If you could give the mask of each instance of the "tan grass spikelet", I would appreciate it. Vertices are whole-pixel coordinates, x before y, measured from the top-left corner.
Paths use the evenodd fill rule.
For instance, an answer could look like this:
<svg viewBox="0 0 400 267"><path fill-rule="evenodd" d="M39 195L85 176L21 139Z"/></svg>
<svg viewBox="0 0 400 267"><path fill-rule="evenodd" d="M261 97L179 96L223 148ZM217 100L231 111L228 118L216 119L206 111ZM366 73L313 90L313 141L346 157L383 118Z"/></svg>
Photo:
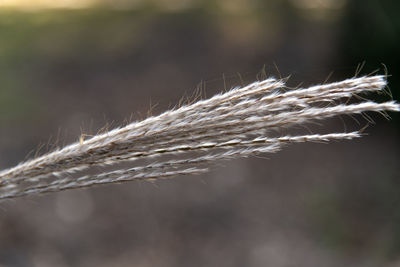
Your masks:
<svg viewBox="0 0 400 267"><path fill-rule="evenodd" d="M19 164L14 167L0 172L0 199L10 198L102 184L140 179L150 179L172 177L178 175L195 174L205 172L214 161L250 156L262 153L273 153L290 143L340 140L361 137L361 132L274 136L272 130L290 129L297 126L305 126L309 123L341 115L362 114L368 111L381 112L400 110L399 104L393 101L379 103L359 97L357 103L348 103L351 98L365 92L383 92L387 84L385 75L374 75L348 79L344 81L290 90L285 85L285 80L270 78L228 91L203 100L199 100L165 112L92 137L81 136L78 142ZM154 162L145 165L108 171L104 170L92 175L79 173L94 166L116 165L122 162L131 162L140 159L147 159ZM166 155L174 159L165 159Z"/></svg>

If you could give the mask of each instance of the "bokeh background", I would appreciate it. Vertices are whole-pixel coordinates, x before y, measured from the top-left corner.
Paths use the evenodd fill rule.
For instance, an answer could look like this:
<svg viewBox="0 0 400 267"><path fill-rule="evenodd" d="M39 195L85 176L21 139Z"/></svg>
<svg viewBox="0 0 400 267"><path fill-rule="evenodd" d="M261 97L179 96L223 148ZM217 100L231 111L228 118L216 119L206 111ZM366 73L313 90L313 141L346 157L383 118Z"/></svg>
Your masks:
<svg viewBox="0 0 400 267"><path fill-rule="evenodd" d="M399 33L400 27L400 2L391 0L68 0L0 0L0 168L12 167L31 153L50 151L53 144L60 145L77 141L81 133L93 134L105 125L118 125L131 117L138 119L146 117L149 110L156 114L176 104L182 96L201 86L209 96L228 87L254 81L264 67L266 74L278 77L292 75L288 83L295 86L302 81L307 85L353 77L358 64L366 62L360 74L367 74L378 69L383 73L386 65L393 97L399 101L400 75ZM368 135L359 140L324 144L300 144L289 147L277 154L222 163L204 176L190 176L155 182L134 182L4 201L0 202L0 266L289 266L400 266L400 184L399 115L392 114L392 122L372 114L377 124L367 129ZM366 124L344 119L329 121L324 127L343 131L344 127L358 129Z"/></svg>

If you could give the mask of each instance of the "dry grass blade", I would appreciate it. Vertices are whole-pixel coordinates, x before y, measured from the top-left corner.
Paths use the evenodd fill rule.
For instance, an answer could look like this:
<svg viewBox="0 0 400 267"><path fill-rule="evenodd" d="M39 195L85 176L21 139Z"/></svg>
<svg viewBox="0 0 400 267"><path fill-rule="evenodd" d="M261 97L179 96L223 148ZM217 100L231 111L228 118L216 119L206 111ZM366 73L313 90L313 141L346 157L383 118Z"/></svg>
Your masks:
<svg viewBox="0 0 400 267"><path fill-rule="evenodd" d="M380 112L400 110L399 104L393 101L378 103L369 100L348 104L350 98L364 92L382 92L387 84L384 76L375 76L354 78L339 82L286 91L285 81L271 78L240 88L236 88L208 99L189 104L163 113L93 137L85 141L76 143L20 164L15 167L0 172L0 199L10 198L102 184L142 179L164 178L179 175L195 174L205 172L214 161L223 160L279 151L285 144L310 141L328 141L361 137L359 132L320 134L289 136L272 136L272 130L290 129L291 127L304 126L308 123L344 114L361 114L368 111ZM95 166L113 165L126 161L134 161L140 159L152 159L156 157L161 159L146 165L109 171L105 170L91 175L79 175L80 171ZM166 155L175 159L165 159Z"/></svg>

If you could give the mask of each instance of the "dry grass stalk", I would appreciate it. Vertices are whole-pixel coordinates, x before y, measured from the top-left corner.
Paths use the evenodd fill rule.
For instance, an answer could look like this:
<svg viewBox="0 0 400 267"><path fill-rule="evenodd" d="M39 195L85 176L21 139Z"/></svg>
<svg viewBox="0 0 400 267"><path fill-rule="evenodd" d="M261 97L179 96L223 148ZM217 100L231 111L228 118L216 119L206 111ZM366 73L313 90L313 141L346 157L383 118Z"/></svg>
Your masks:
<svg viewBox="0 0 400 267"><path fill-rule="evenodd" d="M215 161L255 155L261 153L270 153L278 151L286 144L313 141L326 141L357 138L361 136L360 132L344 133L315 134L273 137L272 131L304 125L309 122L345 114L358 114L370 111L380 112L386 117L385 111L400 111L400 105L393 101L378 103L364 99L358 103L348 104L349 99L363 92L382 92L386 86L385 76L376 76L353 78L344 81L301 89L287 90L284 80L278 80L271 78L223 93L206 100L201 100L128 125L71 145L17 165L17 166L0 172L0 199L9 198L90 186L100 184L126 181L138 179L152 179L206 172L210 164ZM78 173L93 166L112 165L127 161L134 161L140 159L152 159L156 157L162 158L157 162L132 168L106 171L91 175L79 175ZM165 156L175 157L179 154L180 158L166 160ZM71 175L77 171L78 175Z"/></svg>

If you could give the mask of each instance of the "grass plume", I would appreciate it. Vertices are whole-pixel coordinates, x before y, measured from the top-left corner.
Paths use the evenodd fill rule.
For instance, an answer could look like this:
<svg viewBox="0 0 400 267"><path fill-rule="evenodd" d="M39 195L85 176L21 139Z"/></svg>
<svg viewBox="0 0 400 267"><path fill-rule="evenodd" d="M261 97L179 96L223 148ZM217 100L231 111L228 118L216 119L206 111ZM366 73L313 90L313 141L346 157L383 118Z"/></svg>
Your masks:
<svg viewBox="0 0 400 267"><path fill-rule="evenodd" d="M131 123L124 127L112 130L75 143L49 153L21 163L14 167L0 172L0 199L10 198L108 183L128 181L138 179L153 179L206 172L213 162L223 160L279 151L282 147L291 143L308 142L317 142L357 138L361 136L361 132L274 136L274 132L299 126L305 126L309 123L341 115L362 114L368 111L380 112L386 117L386 111L400 111L400 105L393 101L379 103L359 97L359 94L367 92L383 92L387 84L385 76L375 75L348 79L344 81L290 90L285 86L285 80L270 78L228 91L204 100L200 100L143 120ZM82 172L95 166L117 165L123 162L132 162L141 159L151 160L149 163L131 168L123 168L84 175ZM355 103L348 100L355 98L359 101Z"/></svg>

